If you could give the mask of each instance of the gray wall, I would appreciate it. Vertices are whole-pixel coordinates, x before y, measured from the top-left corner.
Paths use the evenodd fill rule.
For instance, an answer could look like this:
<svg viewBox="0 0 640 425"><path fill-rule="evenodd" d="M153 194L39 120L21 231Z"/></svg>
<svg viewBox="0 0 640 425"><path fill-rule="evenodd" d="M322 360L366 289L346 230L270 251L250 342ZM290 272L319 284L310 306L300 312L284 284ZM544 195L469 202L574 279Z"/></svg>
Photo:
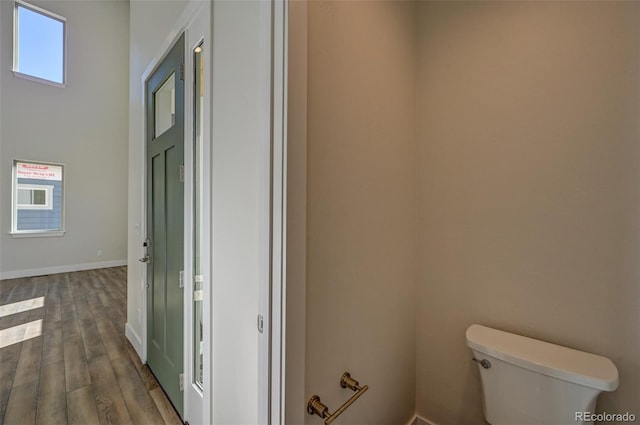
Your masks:
<svg viewBox="0 0 640 425"><path fill-rule="evenodd" d="M0 100L0 277L27 275L57 268L120 264L126 260L126 226L127 138L128 1L36 1L32 3L67 18L68 84L66 88L59 88L14 77L12 71L12 34L13 2L1 0L0 33ZM11 226L11 173L13 159L60 163L65 164L65 235L61 237L13 239L9 233ZM103 257L97 257L97 250L102 250Z"/></svg>
<svg viewBox="0 0 640 425"><path fill-rule="evenodd" d="M471 323L479 323L607 356L619 367L621 385L615 393L601 395L599 409L609 412L633 412L638 416L640 395L640 185L639 128L640 106L640 2L420 2L418 92L421 277L417 326L417 412L439 424L482 423L479 377L463 336Z"/></svg>

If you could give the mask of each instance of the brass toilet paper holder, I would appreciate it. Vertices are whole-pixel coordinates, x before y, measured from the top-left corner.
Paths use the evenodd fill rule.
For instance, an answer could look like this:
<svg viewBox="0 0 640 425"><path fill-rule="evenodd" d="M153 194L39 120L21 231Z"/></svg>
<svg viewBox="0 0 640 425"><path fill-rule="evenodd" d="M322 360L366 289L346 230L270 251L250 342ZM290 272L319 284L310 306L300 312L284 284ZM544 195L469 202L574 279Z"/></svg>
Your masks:
<svg viewBox="0 0 640 425"><path fill-rule="evenodd" d="M318 395L313 395L309 400L307 406L307 412L311 415L317 415L324 419L325 425L329 425L350 406L365 392L368 390L368 385L360 386L358 382L350 376L349 372L345 372L340 379L340 386L343 388L348 388L356 392L345 403L333 413L330 413L328 407L322 403Z"/></svg>

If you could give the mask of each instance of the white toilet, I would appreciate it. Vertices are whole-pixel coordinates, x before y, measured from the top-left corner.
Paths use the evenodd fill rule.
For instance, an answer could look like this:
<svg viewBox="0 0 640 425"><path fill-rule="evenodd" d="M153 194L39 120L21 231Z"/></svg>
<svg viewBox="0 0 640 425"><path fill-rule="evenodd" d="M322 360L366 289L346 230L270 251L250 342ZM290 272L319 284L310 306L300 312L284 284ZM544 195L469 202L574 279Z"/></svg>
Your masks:
<svg viewBox="0 0 640 425"><path fill-rule="evenodd" d="M493 425L547 424L552 425L573 424L592 424L589 415L594 415L598 395L603 391L614 391L618 386L618 370L608 358L474 324L466 330L466 343L471 349L480 371L483 393L483 409L486 420Z"/></svg>

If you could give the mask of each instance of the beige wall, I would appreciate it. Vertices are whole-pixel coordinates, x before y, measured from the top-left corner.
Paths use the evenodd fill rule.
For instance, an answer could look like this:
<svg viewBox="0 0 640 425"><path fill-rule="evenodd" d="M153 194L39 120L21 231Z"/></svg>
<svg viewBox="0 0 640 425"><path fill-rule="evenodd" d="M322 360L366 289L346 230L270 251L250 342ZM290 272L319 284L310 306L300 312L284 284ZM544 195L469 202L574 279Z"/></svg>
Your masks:
<svg viewBox="0 0 640 425"><path fill-rule="evenodd" d="M287 321L285 339L286 343L285 424L303 424L307 413L303 408L307 402L305 389L306 277L306 244L307 136L307 64L308 42L307 33L308 9L306 1L291 1L288 6L288 73L287 90L288 94L287 143L287 184L286 203L287 207L286 274L286 316L291 319Z"/></svg>
<svg viewBox="0 0 640 425"><path fill-rule="evenodd" d="M619 367L621 385L617 392L601 396L600 410L640 414L640 228L640 105L640 19L638 2L482 2L420 3L418 103L421 269L417 331L417 413L440 424L483 423L478 375L464 340L465 329L472 323L480 323L607 356Z"/></svg>
<svg viewBox="0 0 640 425"><path fill-rule="evenodd" d="M415 4L404 2L310 2L308 17L308 131L306 339L306 398L315 393L334 411L351 393L339 387L339 380L344 370L372 388L344 414L340 422L352 424L399 424L408 422L414 411L415 379L415 286L417 275L417 261L415 152L415 43L416 37ZM321 423L320 418L307 416L307 423Z"/></svg>

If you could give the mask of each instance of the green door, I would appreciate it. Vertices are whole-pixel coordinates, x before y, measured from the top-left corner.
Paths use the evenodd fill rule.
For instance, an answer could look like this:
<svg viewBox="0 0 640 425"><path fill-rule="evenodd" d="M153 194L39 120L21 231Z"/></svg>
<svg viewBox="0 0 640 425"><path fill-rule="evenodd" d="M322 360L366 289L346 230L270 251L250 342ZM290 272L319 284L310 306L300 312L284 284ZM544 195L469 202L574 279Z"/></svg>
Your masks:
<svg viewBox="0 0 640 425"><path fill-rule="evenodd" d="M147 360L149 366L178 412L183 416L183 393L181 387L181 378L183 371L183 327L184 293L181 276L183 268L184 246L184 146L184 82L181 76L181 70L184 54L184 33L157 69L146 82L146 121L147 135L146 139L147 193L147 259Z"/></svg>

